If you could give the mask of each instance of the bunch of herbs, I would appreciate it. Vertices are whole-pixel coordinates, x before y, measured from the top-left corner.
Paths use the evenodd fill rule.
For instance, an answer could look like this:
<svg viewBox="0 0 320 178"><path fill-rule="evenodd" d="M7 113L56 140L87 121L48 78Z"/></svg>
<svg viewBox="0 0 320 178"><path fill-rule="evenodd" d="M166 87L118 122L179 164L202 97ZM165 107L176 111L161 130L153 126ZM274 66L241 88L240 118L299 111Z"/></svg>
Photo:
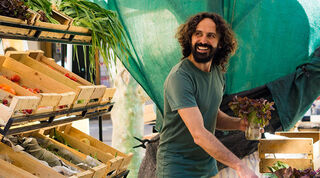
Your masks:
<svg viewBox="0 0 320 178"><path fill-rule="evenodd" d="M92 44L89 48L90 73L93 74L95 69L95 61L94 56L98 50L102 56L107 67L108 67L111 62L116 62L116 55L113 51L119 51L127 57L128 43L126 39L125 34L123 27L120 22L116 13L110 10L105 9L94 3L84 0L62 0L57 3L59 10L66 14L74 19L73 25L87 28L91 31L92 39ZM83 52L86 53L86 51Z"/></svg>
<svg viewBox="0 0 320 178"><path fill-rule="evenodd" d="M247 118L249 123L253 123L260 124L260 127L263 127L269 124L269 120L271 119L271 110L274 110L273 106L275 102L269 102L266 100L262 98L258 99L251 99L247 97L240 97L236 96L232 99L234 100L228 104L230 108L234 113L237 116L241 118Z"/></svg>

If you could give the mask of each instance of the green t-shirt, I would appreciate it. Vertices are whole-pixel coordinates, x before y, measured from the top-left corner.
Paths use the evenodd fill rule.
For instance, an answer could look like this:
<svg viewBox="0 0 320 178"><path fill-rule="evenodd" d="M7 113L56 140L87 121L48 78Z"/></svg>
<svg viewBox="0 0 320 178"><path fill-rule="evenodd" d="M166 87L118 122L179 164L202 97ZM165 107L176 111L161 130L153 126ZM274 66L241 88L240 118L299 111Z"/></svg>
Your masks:
<svg viewBox="0 0 320 178"><path fill-rule="evenodd" d="M209 177L214 176L217 172L216 161L199 146L195 144L189 131L177 111L179 109L198 106L202 115L204 121L204 125L207 130L213 133L215 132L217 113L222 100L224 85L224 77L219 67L214 66L210 72L204 72L199 69L188 59L184 59L175 66L173 67L166 80L164 86L164 116L162 128L160 131L160 142L157 154L157 178L180 177Z"/></svg>

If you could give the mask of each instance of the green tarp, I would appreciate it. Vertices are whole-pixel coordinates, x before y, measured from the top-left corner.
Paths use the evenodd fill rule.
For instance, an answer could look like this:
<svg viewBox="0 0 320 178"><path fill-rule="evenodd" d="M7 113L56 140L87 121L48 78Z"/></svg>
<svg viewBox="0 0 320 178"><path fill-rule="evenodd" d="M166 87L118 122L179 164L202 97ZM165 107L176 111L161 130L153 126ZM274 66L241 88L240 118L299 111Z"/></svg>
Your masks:
<svg viewBox="0 0 320 178"><path fill-rule="evenodd" d="M127 34L130 44L131 57L124 64L130 73L145 90L161 111L163 107L163 84L167 75L172 67L179 61L182 56L180 48L177 41L174 37L177 27L186 20L189 16L202 11L216 12L222 15L231 25L236 34L238 40L239 46L237 53L231 59L227 74L226 73L227 83L226 94L231 94L251 89L271 82L295 72L296 67L309 61L308 57L320 44L320 5L319 0L283 0L279 1L271 0L254 0L250 1L222 0L142 0L135 1L131 0L109 0L107 5L104 1L100 0L99 4L104 4L105 7L117 11ZM280 102L283 106L287 100L282 97L276 100L276 106ZM298 98L306 101L310 105L315 98ZM277 90L288 90L290 86L277 88ZM279 107L280 112L294 112L296 111L284 110ZM123 59L124 55L116 51L117 55ZM286 124L285 129L292 126L292 124ZM282 122L287 122L286 118ZM290 85L289 81L285 84Z"/></svg>

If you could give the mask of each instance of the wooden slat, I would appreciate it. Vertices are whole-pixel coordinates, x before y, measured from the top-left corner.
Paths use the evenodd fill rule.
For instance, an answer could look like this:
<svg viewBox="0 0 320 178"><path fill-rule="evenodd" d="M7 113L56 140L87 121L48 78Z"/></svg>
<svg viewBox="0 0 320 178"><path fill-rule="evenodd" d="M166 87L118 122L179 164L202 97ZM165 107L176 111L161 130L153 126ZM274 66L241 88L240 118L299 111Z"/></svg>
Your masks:
<svg viewBox="0 0 320 178"><path fill-rule="evenodd" d="M14 152L11 148L6 145L5 145L2 143L0 143L0 154L6 154L12 160L14 165L36 176L43 178L63 178L64 176L58 173L49 167L46 166L41 163L34 158L30 156L23 152Z"/></svg>
<svg viewBox="0 0 320 178"><path fill-rule="evenodd" d="M101 99L105 92L107 87L103 85L95 85L95 87L94 85L95 89L93 93L90 97L90 99L94 99L98 98Z"/></svg>
<svg viewBox="0 0 320 178"><path fill-rule="evenodd" d="M73 147L80 150L82 153L93 156L97 156L95 157L102 162L107 165L107 172L104 173L106 174L112 171L117 171L117 170L123 162L124 158L119 155L116 157L108 152L98 149L94 147L81 142L78 139L74 138L67 134L63 133L59 131L55 131L64 138L64 140L68 142L69 145Z"/></svg>
<svg viewBox="0 0 320 178"><path fill-rule="evenodd" d="M276 135L287 136L285 137L294 138L311 138L313 139L313 143L317 142L320 138L320 132L316 131L304 131L302 132L275 132Z"/></svg>
<svg viewBox="0 0 320 178"><path fill-rule="evenodd" d="M260 166L260 173L266 173L271 171L267 168L273 166L273 164L277 162L277 161L281 161L281 162L285 163L294 168L301 169L313 168L313 164L312 159L260 159L259 168Z"/></svg>
<svg viewBox="0 0 320 178"><path fill-rule="evenodd" d="M70 124L65 127L64 133L76 139L77 140L81 140L79 141L86 139L90 142L90 146L94 147L106 153L110 153L114 156L117 155L124 159L123 160L121 164L117 170L116 174L120 173L126 170L132 158L133 154L125 154L109 146L98 140L93 137L90 136L71 126L71 124ZM111 171L110 169L109 173Z"/></svg>
<svg viewBox="0 0 320 178"><path fill-rule="evenodd" d="M106 90L102 98L101 104L102 103L106 103L111 102L111 100L113 97L116 91L116 88L106 88Z"/></svg>
<svg viewBox="0 0 320 178"><path fill-rule="evenodd" d="M46 57L41 53L39 52L40 57L41 55L40 60L41 62L52 67L57 71L63 74L64 76L67 73L71 74L73 76L78 80L79 84L84 85L94 85L81 77L67 70L63 67L55 63L55 61L51 59ZM31 52L35 52L33 51L28 51Z"/></svg>
<svg viewBox="0 0 320 178"><path fill-rule="evenodd" d="M63 93L67 92L76 91L75 90L58 82L51 78L19 62L9 57L8 56L2 66L16 73L21 76L23 76L20 81L21 84L27 86L31 88L38 88L42 90L46 93L49 93L53 91L57 93ZM4 70L2 69L1 73Z"/></svg>
<svg viewBox="0 0 320 178"><path fill-rule="evenodd" d="M274 153L301 153L312 154L313 152L313 144L312 139L308 138L293 138L289 139L281 139L271 140L261 139L258 148L259 146L259 154Z"/></svg>
<svg viewBox="0 0 320 178"><path fill-rule="evenodd" d="M0 173L0 177L3 178L15 178L13 177L19 178L23 177L24 178L37 178L37 177L26 171L20 168L15 166L12 164L1 159L0 160L0 168L1 166Z"/></svg>
<svg viewBox="0 0 320 178"><path fill-rule="evenodd" d="M64 84L73 89L76 89L77 86L81 86L78 83L68 78L59 72L50 68L49 66L33 59L29 56L29 52L23 52L25 53L18 51L11 51L6 53L6 56L13 58L27 66L48 76L51 78L52 78L59 82Z"/></svg>

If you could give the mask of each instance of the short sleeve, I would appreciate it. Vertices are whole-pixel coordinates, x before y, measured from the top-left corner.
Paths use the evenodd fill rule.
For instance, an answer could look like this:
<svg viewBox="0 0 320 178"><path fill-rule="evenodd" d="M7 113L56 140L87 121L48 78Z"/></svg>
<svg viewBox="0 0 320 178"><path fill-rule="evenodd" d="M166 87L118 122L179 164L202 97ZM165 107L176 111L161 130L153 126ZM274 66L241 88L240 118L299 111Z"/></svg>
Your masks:
<svg viewBox="0 0 320 178"><path fill-rule="evenodd" d="M189 77L185 74L181 72L173 72L167 79L165 87L165 96L169 104L172 111L173 111L184 108L197 106L196 100L194 94L194 85L190 77Z"/></svg>

